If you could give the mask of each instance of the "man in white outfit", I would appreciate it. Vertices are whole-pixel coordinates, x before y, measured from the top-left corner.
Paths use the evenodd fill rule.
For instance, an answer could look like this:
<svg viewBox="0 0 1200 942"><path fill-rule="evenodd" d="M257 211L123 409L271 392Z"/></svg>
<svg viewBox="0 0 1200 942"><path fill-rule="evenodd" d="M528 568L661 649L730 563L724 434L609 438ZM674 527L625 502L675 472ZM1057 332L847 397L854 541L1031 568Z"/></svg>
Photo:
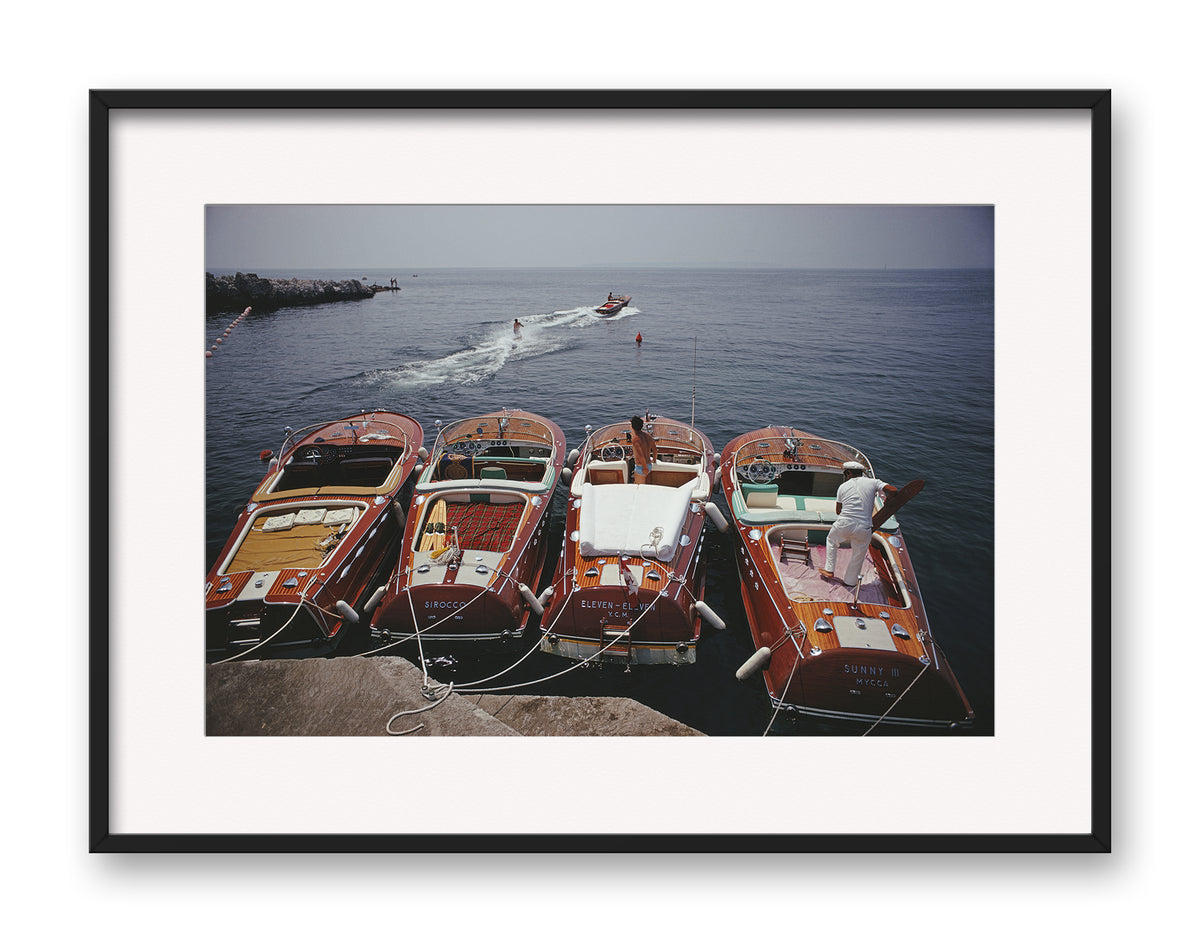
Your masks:
<svg viewBox="0 0 1200 942"><path fill-rule="evenodd" d="M839 515L830 530L826 545L826 568L819 570L823 577L833 580L836 569L836 557L840 544L848 541L852 550L843 581L851 587L857 583L870 542L875 498L878 493L894 494L898 489L875 478L864 477L865 467L855 460L843 463L845 479L837 491L835 511Z"/></svg>

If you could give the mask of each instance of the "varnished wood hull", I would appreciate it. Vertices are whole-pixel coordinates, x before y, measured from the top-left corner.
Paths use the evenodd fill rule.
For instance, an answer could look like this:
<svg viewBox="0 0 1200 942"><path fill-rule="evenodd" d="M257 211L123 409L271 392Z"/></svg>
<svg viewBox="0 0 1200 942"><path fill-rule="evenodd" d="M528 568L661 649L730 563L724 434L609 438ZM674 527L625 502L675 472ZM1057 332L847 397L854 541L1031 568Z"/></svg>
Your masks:
<svg viewBox="0 0 1200 942"><path fill-rule="evenodd" d="M339 643L359 617L371 591L389 569L399 549L403 532L400 522L412 491L412 478L423 436L420 425L409 417L377 410L301 431L264 476L209 573L206 586L206 647L211 657L229 656L254 649L303 646L331 647ZM362 466L382 462L386 478L377 482L345 483L364 473ZM318 445L326 458L307 469L301 453ZM329 520L346 520L341 526Z"/></svg>
<svg viewBox="0 0 1200 942"><path fill-rule="evenodd" d="M456 438L441 439L418 482L404 532L403 546L380 601L371 614L370 636L386 645L416 638L418 631L422 642L485 642L520 637L536 611L527 594L535 593L546 561L550 502L563 465L565 444L561 430L546 419L519 411L505 411L454 424L472 430L474 445L462 452ZM490 469L503 478L484 477Z"/></svg>
<svg viewBox="0 0 1200 942"><path fill-rule="evenodd" d="M708 439L692 427L657 418L652 425L664 433L660 449L675 448L671 456L699 459L689 473L701 481L701 497L688 500L678 537L668 558L630 546L628 552L589 552L582 537L585 494L583 488L590 464L599 457L603 442L584 449L576 463L564 530L563 544L542 625L542 651L577 660L609 660L631 664L693 664L704 621L695 604L704 600L703 546L706 516L705 504L714 484L714 452ZM689 477L679 461L662 463L663 470L650 472L651 485L676 488ZM628 478L628 472L612 468L629 459L601 462L603 473ZM690 437L685 456L679 437ZM676 429L675 441L666 436L668 427Z"/></svg>
<svg viewBox="0 0 1200 942"><path fill-rule="evenodd" d="M873 535L859 591L820 578L829 526L835 518L830 505L843 460L866 460L857 451L790 428L770 427L735 438L722 454L721 481L738 538L737 561L749 627L755 648L770 653L761 675L772 701L807 715L833 720L918 727L948 727L970 724L974 713L932 634L903 534L895 520ZM756 461L764 477L766 464L789 492L776 494L776 506L751 506L744 476ZM796 447L786 450L773 446L785 441ZM801 495L804 486L819 493Z"/></svg>
<svg viewBox="0 0 1200 942"><path fill-rule="evenodd" d="M458 565L442 567L440 583L415 585L409 573L392 572L384 596L371 618L371 636L386 643L420 632L423 640L456 642L504 640L522 635L530 619L530 605L519 589L520 584L536 590L546 558L545 530L548 525L547 514L543 512L535 519L527 522L528 529L501 560L489 560L487 578L459 583L459 576L484 576L474 571L477 565L469 548ZM400 559L413 560L416 535L410 530L405 537Z"/></svg>
<svg viewBox="0 0 1200 942"><path fill-rule="evenodd" d="M704 600L704 568L701 564L703 511L699 512L692 551L661 565L655 561L629 560L626 564L638 575L636 591L631 592L623 586L599 585L600 574L607 567L620 568L618 556L580 558L576 547L567 538L554 581L555 590L542 622L545 633L540 644L542 651L581 661L595 658L641 664L694 664L703 622L693 603ZM566 533L571 532L572 520L568 517ZM671 579L671 573L681 574L681 580ZM599 570L596 575L584 575L593 569Z"/></svg>

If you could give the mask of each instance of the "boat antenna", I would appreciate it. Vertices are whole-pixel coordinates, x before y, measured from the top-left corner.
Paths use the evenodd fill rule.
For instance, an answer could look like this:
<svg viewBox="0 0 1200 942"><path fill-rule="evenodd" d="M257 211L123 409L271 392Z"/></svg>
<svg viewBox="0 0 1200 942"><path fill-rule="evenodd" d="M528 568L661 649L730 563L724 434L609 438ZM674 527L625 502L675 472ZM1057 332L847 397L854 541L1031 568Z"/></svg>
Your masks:
<svg viewBox="0 0 1200 942"><path fill-rule="evenodd" d="M692 407L691 424L694 428L695 422L695 405L696 383L696 362L698 347L698 338L694 336L694 352L693 375Z"/></svg>

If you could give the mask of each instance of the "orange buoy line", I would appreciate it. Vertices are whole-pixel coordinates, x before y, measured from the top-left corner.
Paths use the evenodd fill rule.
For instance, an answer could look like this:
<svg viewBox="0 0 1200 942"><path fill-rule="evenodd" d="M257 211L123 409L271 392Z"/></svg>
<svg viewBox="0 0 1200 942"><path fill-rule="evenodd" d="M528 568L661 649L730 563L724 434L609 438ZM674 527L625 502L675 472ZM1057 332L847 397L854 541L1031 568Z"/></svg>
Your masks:
<svg viewBox="0 0 1200 942"><path fill-rule="evenodd" d="M210 348L205 350L205 358L211 358L213 354L212 351L217 350L219 345L223 344L225 338L230 337L235 327L246 317L251 313L252 308L248 306L240 315L233 320L225 330L221 337L216 338L216 342Z"/></svg>

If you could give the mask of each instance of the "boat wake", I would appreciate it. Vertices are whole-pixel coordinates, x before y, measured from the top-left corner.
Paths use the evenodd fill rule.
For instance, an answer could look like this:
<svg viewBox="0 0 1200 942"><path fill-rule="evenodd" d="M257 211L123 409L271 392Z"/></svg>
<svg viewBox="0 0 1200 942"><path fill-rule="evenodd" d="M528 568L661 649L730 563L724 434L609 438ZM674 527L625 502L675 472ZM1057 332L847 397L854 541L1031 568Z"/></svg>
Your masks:
<svg viewBox="0 0 1200 942"><path fill-rule="evenodd" d="M434 359L412 360L390 369L374 372L367 379L407 391L447 385L475 385L496 375L510 362L534 358L565 349L576 342L575 331L622 319L637 310L628 308L609 318L598 318L592 306L521 317L521 330L513 331L511 323L483 325L478 341L468 347Z"/></svg>

